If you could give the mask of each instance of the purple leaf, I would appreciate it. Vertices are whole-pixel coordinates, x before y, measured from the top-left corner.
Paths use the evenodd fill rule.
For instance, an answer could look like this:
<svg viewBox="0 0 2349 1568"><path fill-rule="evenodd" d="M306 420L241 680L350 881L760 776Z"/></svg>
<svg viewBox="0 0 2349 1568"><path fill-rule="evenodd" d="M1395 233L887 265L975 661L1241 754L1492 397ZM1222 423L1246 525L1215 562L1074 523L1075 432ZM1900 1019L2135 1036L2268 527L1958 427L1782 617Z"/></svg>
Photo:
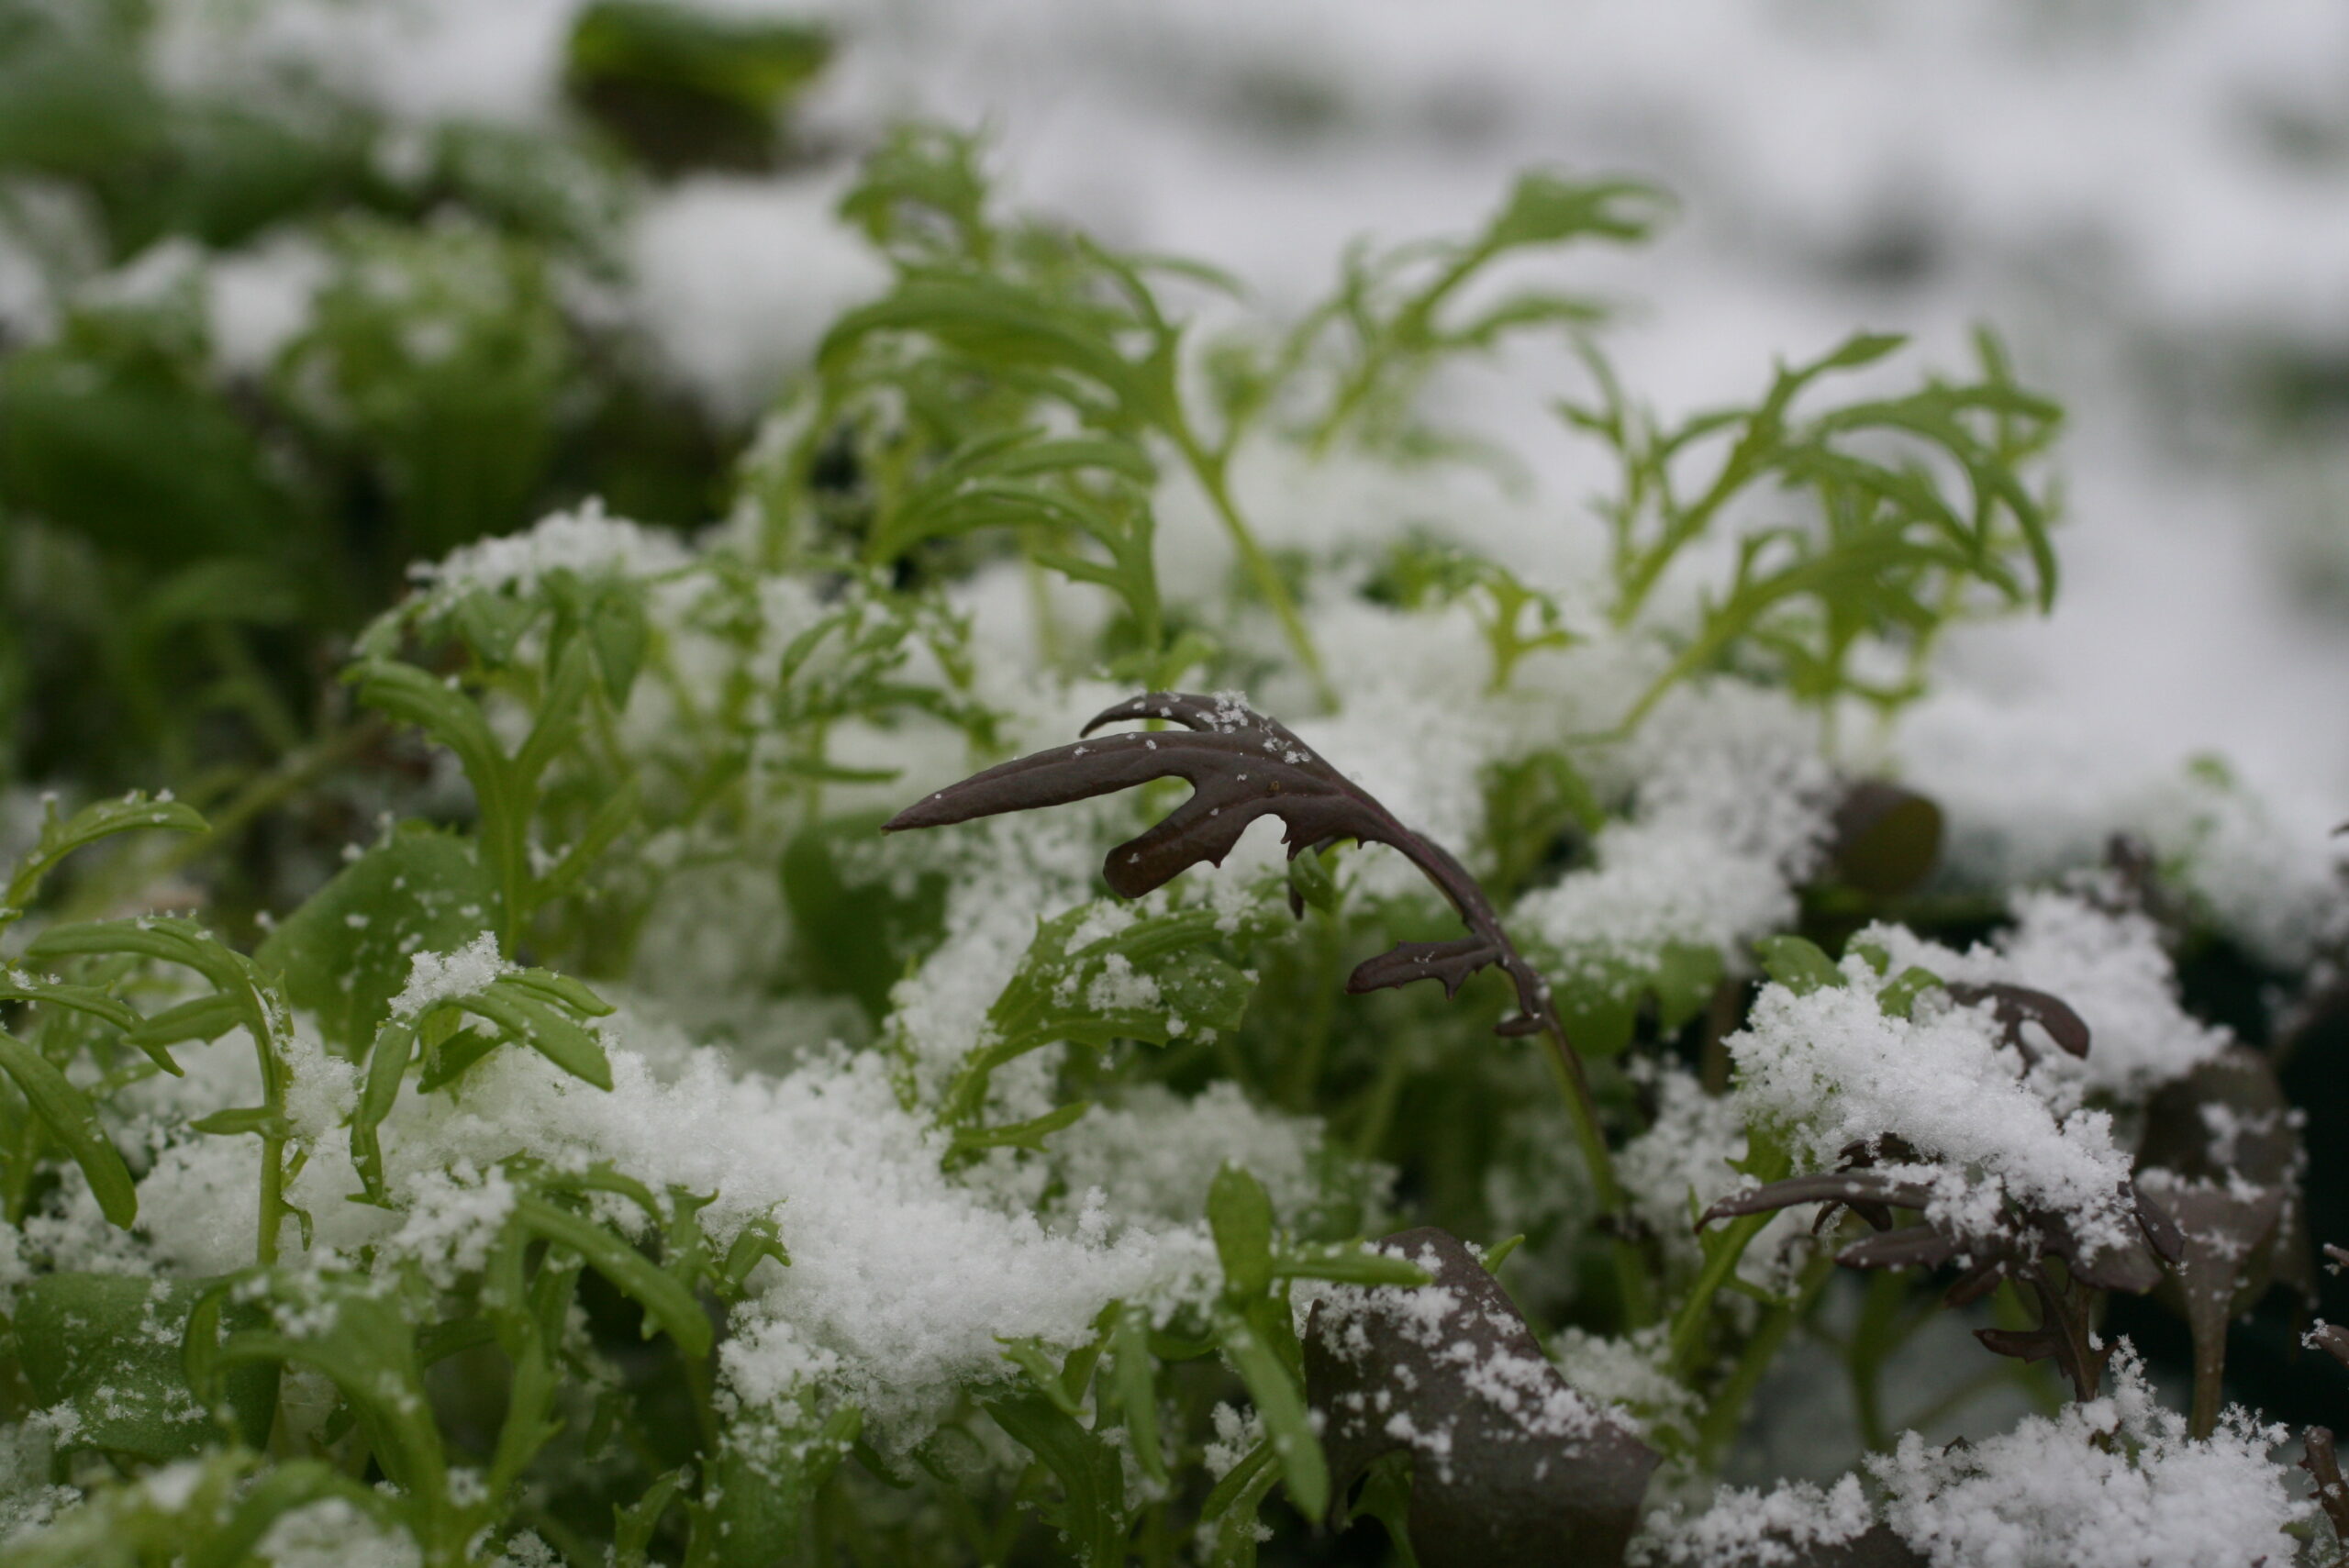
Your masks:
<svg viewBox="0 0 2349 1568"><path fill-rule="evenodd" d="M1150 829L1108 851L1103 872L1112 891L1130 899L1154 891L1196 864L1221 864L1252 822L1269 815L1283 820L1289 857L1346 840L1387 845L1405 855L1443 894L1472 934L1451 944L1408 943L1357 970L1349 989L1361 991L1429 976L1445 981L1448 995L1475 969L1497 964L1515 986L1521 1014L1499 1027L1505 1035L1552 1031L1563 1047L1564 1036L1542 981L1511 943L1475 879L1441 845L1411 830L1282 725L1230 696L1154 692L1114 705L1085 726L1085 740L998 764L911 805L884 825L884 832L934 828L1009 812L1062 805L1175 776L1192 784L1192 795ZM1105 725L1152 720L1182 726L1179 731L1094 736Z"/></svg>
<svg viewBox="0 0 2349 1568"><path fill-rule="evenodd" d="M1609 1412L1578 1397L1549 1361L1505 1292L1456 1237L1432 1227L1388 1236L1381 1245L1420 1265L1434 1277L1426 1287L1342 1290L1315 1305L1304 1347L1308 1396L1319 1417L1338 1506L1357 1476L1380 1456L1408 1447L1414 1456L1408 1523L1411 1544L1426 1568L1546 1568L1565 1563L1608 1568L1621 1562L1658 1454Z"/></svg>
<svg viewBox="0 0 2349 1568"><path fill-rule="evenodd" d="M1443 942L1405 942L1358 965L1345 984L1349 994L1364 994L1379 988L1397 987L1425 979L1441 980L1448 999L1455 996L1461 984L1475 973L1499 961L1500 954L1489 940L1477 936Z"/></svg>
<svg viewBox="0 0 2349 1568"><path fill-rule="evenodd" d="M2025 1023L2038 1023L2060 1050L2076 1058L2085 1058L2090 1047L2090 1032L2085 1021L2063 1000L2045 992L2009 984L1979 984L1958 983L1945 986L1952 999L1962 1005L1989 1004L2007 1040L2022 1052L2027 1062L2036 1065L2040 1053L2024 1029Z"/></svg>

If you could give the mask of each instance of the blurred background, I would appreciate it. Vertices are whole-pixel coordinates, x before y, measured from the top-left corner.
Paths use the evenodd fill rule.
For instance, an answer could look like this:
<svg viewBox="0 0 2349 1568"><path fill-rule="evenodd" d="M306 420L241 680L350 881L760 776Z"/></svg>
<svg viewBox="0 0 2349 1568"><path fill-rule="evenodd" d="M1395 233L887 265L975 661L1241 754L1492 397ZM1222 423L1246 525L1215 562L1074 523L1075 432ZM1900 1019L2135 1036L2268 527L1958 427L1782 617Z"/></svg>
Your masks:
<svg viewBox="0 0 2349 1568"><path fill-rule="evenodd" d="M1528 164L1653 178L1680 201L1660 245L1575 256L1575 285L1616 304L1609 340L1626 379L1671 413L1759 393L1773 359L1816 356L1856 327L1914 333L1929 358L1955 369L1977 324L2000 331L2026 379L2065 402L2064 586L2053 617L1970 629L1949 645L1935 694L1904 718L1894 759L1943 804L1975 863L2071 863L2183 789L2241 840L2233 913L2288 961L2314 948L2309 899L2326 894L2328 830L2349 808L2349 9L2317 0L0 0L0 796L20 828L38 792L169 784L233 823L260 823L333 727L317 705L350 635L400 591L407 563L598 495L615 514L689 529L724 514L737 462L832 317L882 285L883 270L830 217L856 159L908 115L987 131L1007 196L1129 248L1193 256L1230 271L1275 317L1323 295L1348 245L1469 229ZM1599 475L1548 414L1580 373L1553 345L1441 391L1510 448L1537 515L1567 526ZM2203 1000L2264 1037L2266 971L2213 961ZM2342 1188L2340 1087L2308 1084L2319 1194ZM2296 1415L2279 1316L2273 1357L2243 1364L2272 1416Z"/></svg>

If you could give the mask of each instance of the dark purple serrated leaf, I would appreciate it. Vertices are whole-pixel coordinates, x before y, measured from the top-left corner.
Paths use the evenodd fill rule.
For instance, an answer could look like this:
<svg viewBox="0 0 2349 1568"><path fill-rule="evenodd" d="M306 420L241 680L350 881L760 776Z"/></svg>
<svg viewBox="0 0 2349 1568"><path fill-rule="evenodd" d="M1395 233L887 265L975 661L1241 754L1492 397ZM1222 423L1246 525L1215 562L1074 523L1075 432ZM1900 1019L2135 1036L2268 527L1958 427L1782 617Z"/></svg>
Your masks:
<svg viewBox="0 0 2349 1568"><path fill-rule="evenodd" d="M1504 1291L1460 1240L1440 1229L1420 1229L1388 1237L1382 1245L1425 1268L1433 1283L1414 1291L1391 1287L1343 1290L1315 1305L1304 1345L1308 1397L1319 1418L1338 1506L1365 1468L1386 1453L1408 1449L1414 1459L1408 1523L1413 1549L1426 1568L1547 1568L1565 1563L1604 1568L1621 1562L1659 1455L1609 1413L1579 1398L1550 1362Z"/></svg>
<svg viewBox="0 0 2349 1568"><path fill-rule="evenodd" d="M1507 1035L1549 1031L1565 1048L1547 987L1517 951L1475 878L1442 846L1410 829L1283 726L1232 697L1153 692L1106 708L1083 728L1087 739L996 765L911 805L883 826L884 832L935 828L1008 812L1063 805L1175 776L1192 784L1192 794L1155 826L1108 852L1103 875L1118 895L1138 898L1198 864L1221 864L1252 823L1267 815L1282 820L1289 858L1347 840L1386 845L1405 855L1445 896L1472 935L1454 944L1408 944L1356 971L1356 990L1434 976L1456 991L1455 968L1474 953L1484 955L1459 976L1488 964L1502 968L1516 990L1521 1016L1500 1026ZM1178 731L1095 736L1106 725L1154 720L1182 726ZM1410 967L1431 950L1437 955L1424 970ZM1579 1075L1580 1062L1566 1051L1570 1070Z"/></svg>
<svg viewBox="0 0 2349 1568"><path fill-rule="evenodd" d="M1475 972L1499 962L1500 954L1489 940L1477 936L1443 942L1405 942L1360 964L1352 972L1345 987L1350 994L1362 994L1382 988L1397 987L1426 979L1441 981L1448 999L1456 995L1460 986Z"/></svg>
<svg viewBox="0 0 2349 1568"><path fill-rule="evenodd" d="M1931 1188L1920 1183L1905 1181L1871 1170L1850 1170L1793 1177L1758 1186L1719 1200L1699 1216L1698 1229L1720 1219L1760 1213L1816 1202L1861 1208L1883 1205L1921 1210L1931 1197Z"/></svg>
<svg viewBox="0 0 2349 1568"><path fill-rule="evenodd" d="M2085 1058L2090 1047L2090 1031L2083 1019L2063 1000L2045 992L2009 984L1979 984L1958 983L1945 986L1953 1000L1966 1006L1988 1003L2001 1027L2005 1040L2021 1051L2027 1062L2036 1065L2041 1054L2023 1026L2036 1022L2060 1050L2076 1058Z"/></svg>

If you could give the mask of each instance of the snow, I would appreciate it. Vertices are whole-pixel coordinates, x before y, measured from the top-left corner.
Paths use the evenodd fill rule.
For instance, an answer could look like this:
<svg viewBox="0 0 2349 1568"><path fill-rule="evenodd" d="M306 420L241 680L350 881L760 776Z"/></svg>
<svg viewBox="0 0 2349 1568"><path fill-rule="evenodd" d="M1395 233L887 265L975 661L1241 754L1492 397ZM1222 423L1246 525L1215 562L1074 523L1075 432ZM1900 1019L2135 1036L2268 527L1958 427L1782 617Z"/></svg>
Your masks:
<svg viewBox="0 0 2349 1568"><path fill-rule="evenodd" d="M391 999L389 1013L393 1018L412 1019L435 1005L481 994L501 975L514 971L500 954L495 934L484 930L465 946L449 953L418 952L412 957L409 975L401 991Z"/></svg>
<svg viewBox="0 0 2349 1568"><path fill-rule="evenodd" d="M591 499L572 511L553 513L518 535L487 538L455 550L439 562L417 563L410 568L410 576L441 598L452 599L470 592L493 591L510 586L528 594L551 573L565 570L584 576L612 575L648 578L684 569L692 559L686 545L673 534L608 516L600 501Z"/></svg>
<svg viewBox="0 0 2349 1568"><path fill-rule="evenodd" d="M2208 1440L2188 1438L2184 1418L2161 1405L2125 1340L2115 1351L2104 1396L2068 1406L2054 1418L2027 1417L2011 1430L1963 1448L1932 1451L1914 1434L1905 1434L1894 1452L1870 1460L1869 1471L1887 1493L1887 1520L1937 1568L2244 1568L2291 1562L2296 1549L2285 1528L2303 1513L2267 1455L2288 1434L2232 1408Z"/></svg>
<svg viewBox="0 0 2349 1568"><path fill-rule="evenodd" d="M1890 1136L1973 1178L1943 1187L1932 1214L1967 1232L1995 1212L1998 1195L2069 1218L2090 1250L2128 1245L2133 1229L2120 1196L2131 1172L2129 1153L2116 1142L2110 1114L2091 1108L2060 1109L2023 1077L2020 1051L2005 1044L1987 1008L1940 1006L1929 993L1906 1020L1879 1010L1873 971L1859 956L1844 960L1845 983L1798 994L1776 983L1762 987L1746 1025L1724 1041L1737 1075L1736 1097L1749 1121L1785 1129L1808 1170L1833 1169L1846 1148Z"/></svg>
<svg viewBox="0 0 2349 1568"><path fill-rule="evenodd" d="M2045 888L2023 891L2012 900L2013 925L1964 953L1916 939L1901 928L1878 925L1858 933L1854 941L1878 945L1889 955L1891 973L1919 965L1945 981L2021 985L2054 995L2069 1005L2090 1029L2090 1048L2084 1061L2043 1049L2037 1076L2073 1083L2079 1092L2127 1105L2140 1104L2152 1091L2216 1057L2232 1040L2227 1030L2195 1019L2179 1006L2175 971L2157 924L2144 913L2112 909L2077 892Z"/></svg>
<svg viewBox="0 0 2349 1568"><path fill-rule="evenodd" d="M965 1386L1009 1377L997 1338L1031 1337L1067 1349L1091 1337L1093 1319L1111 1298L1164 1307L1208 1289L1216 1276L1212 1244L1196 1213L1186 1225L1126 1218L1092 1240L1054 1228L1021 1205L1003 1205L941 1171L941 1137L900 1103L881 1056L820 1053L786 1076L735 1076L718 1052L696 1050L662 1083L644 1056L623 1045L611 1050L615 1088L609 1095L577 1084L527 1052L498 1052L475 1070L461 1100L407 1101L385 1129L386 1158L404 1202L419 1190L438 1195L416 1239L432 1254L454 1256L470 1227L493 1227L500 1217L492 1189L448 1184L436 1168L454 1157L487 1165L526 1150L562 1166L604 1161L651 1186L719 1195L702 1218L721 1250L750 1219L777 1215L792 1266L763 1265L721 1354L727 1385L750 1408L783 1405L812 1388L863 1407L869 1429L896 1448L917 1441Z"/></svg>
<svg viewBox="0 0 2349 1568"><path fill-rule="evenodd" d="M627 242L631 266L631 316L651 337L670 372L729 419L744 421L773 401L794 375L805 370L821 333L845 310L882 292L888 275L873 251L831 216L843 184L836 175L762 180L702 175L659 192L636 217Z"/></svg>

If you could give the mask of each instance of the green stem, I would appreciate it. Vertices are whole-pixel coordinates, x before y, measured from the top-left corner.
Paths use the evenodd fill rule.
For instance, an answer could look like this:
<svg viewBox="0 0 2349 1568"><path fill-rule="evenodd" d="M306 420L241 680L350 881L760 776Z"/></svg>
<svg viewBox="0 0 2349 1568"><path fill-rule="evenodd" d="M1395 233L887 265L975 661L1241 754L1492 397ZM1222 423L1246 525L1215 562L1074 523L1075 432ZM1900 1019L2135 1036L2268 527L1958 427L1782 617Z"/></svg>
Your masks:
<svg viewBox="0 0 2349 1568"><path fill-rule="evenodd" d="M1731 1373L1714 1395L1698 1426L1698 1455L1703 1470L1715 1473L1738 1432L1746 1408L1793 1327L1807 1316L1835 1269L1831 1256L1821 1254L1806 1268L1792 1303L1773 1309L1742 1348Z"/></svg>
<svg viewBox="0 0 2349 1568"><path fill-rule="evenodd" d="M1544 1054L1564 1102L1603 1215L1620 1218L1625 1209L1621 1186L1616 1174L1583 1063L1567 1041L1562 1029L1553 1018L1545 1032L1552 1049ZM1620 1235L1610 1238L1610 1249L1627 1324L1636 1329L1654 1320L1655 1307L1646 1261L1631 1240Z"/></svg>
<svg viewBox="0 0 2349 1568"><path fill-rule="evenodd" d="M1168 424L1173 439L1233 543L1247 572L1274 611L1289 643L1313 682L1318 697L1330 708L1337 706L1336 695L1296 604L1272 562L1240 513L1230 491L1223 458L1206 451L1186 422L1178 419Z"/></svg>
<svg viewBox="0 0 2349 1568"><path fill-rule="evenodd" d="M1668 1344L1668 1365L1683 1380L1694 1374L1704 1349L1713 1300L1731 1277L1748 1245L1776 1216L1771 1213L1743 1216L1732 1220L1706 1255L1698 1277L1673 1319Z"/></svg>
<svg viewBox="0 0 2349 1568"><path fill-rule="evenodd" d="M1898 1320L1907 1284L1901 1275L1887 1271L1870 1280L1859 1316L1847 1344L1846 1358L1856 1421L1868 1451L1884 1451L1891 1446L1891 1434L1882 1410L1881 1373L1887 1358L1908 1336L1899 1330Z"/></svg>

